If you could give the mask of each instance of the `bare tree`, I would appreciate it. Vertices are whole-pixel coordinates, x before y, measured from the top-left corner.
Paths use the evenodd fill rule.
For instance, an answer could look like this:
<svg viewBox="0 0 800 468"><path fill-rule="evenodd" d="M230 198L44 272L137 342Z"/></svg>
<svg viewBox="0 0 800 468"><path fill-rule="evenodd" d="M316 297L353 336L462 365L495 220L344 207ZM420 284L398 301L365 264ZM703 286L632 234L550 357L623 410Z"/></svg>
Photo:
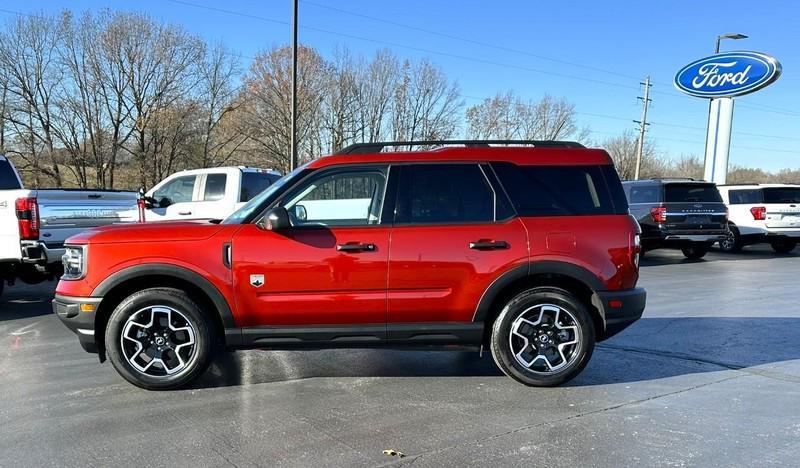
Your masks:
<svg viewBox="0 0 800 468"><path fill-rule="evenodd" d="M270 162L285 171L290 165L291 79L291 48L281 47L259 53L245 76L245 86L242 98L246 117L242 130L247 132L251 142L248 146L253 156L259 160ZM313 49L301 45L298 57L298 155L300 160L307 160L319 154L319 114L325 82L325 64L321 56Z"/></svg>
<svg viewBox="0 0 800 468"><path fill-rule="evenodd" d="M449 80L442 71L427 60L423 60L415 64L406 61L402 67L400 80L395 89L394 105L392 111L392 136L395 141L430 140L443 139L453 136L458 129L463 102L460 97L458 84Z"/></svg>
<svg viewBox="0 0 800 468"><path fill-rule="evenodd" d="M24 169L32 170L36 187L42 183L41 174L49 176L56 185L61 185L62 180L59 166L55 158L56 139L53 128L52 103L56 89L65 73L58 60L59 24L55 17L33 16L19 16L0 34L0 65L3 69L6 82L8 112L6 114L16 141L25 150L18 153L26 164Z"/></svg>
<svg viewBox="0 0 800 468"><path fill-rule="evenodd" d="M509 90L504 94L497 95L469 108L466 113L469 135L475 138L488 139L560 140L571 138L578 140L586 139L588 131L578 128L574 106L563 98L557 100L546 94L540 101L524 101Z"/></svg>
<svg viewBox="0 0 800 468"><path fill-rule="evenodd" d="M210 48L206 48L197 70L199 78L197 98L199 111L201 151L200 157L196 164L202 167L210 167L222 165L231 160L247 139L246 134L238 131L228 122L240 105L236 98L238 90L234 85L234 81L241 71L238 57L220 43Z"/></svg>
<svg viewBox="0 0 800 468"><path fill-rule="evenodd" d="M368 142L377 142L384 138L394 95L397 85L400 66L397 58L391 51L384 49L378 51L368 65L366 72L362 74L360 97L361 95L360 108L363 133L361 139Z"/></svg>
<svg viewBox="0 0 800 468"><path fill-rule="evenodd" d="M363 62L358 62L352 58L346 49L340 49L335 52L332 62L327 67L327 74L320 112L322 130L325 134L328 152L335 152L359 138L364 133L364 123L361 113L361 107L364 101L361 84L364 80L363 72L364 68Z"/></svg>
<svg viewBox="0 0 800 468"><path fill-rule="evenodd" d="M629 130L616 137L609 138L604 141L601 146L609 152L615 164L616 169L620 176L624 180L630 180L634 177L636 161L637 143L638 136L634 132ZM655 147L651 140L646 140L643 150L640 173L641 178L657 177L666 175L669 169L667 163L662 159L657 156Z"/></svg>

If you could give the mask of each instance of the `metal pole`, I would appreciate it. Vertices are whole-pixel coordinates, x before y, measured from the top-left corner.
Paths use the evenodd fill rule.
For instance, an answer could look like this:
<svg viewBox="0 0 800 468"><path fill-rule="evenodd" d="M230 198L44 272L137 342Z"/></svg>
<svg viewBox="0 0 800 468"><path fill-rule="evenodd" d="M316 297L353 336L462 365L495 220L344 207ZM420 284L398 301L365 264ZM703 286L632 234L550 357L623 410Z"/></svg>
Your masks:
<svg viewBox="0 0 800 468"><path fill-rule="evenodd" d="M297 75L298 53L298 0L293 0L293 16L292 25L293 31L292 54L292 73L291 112L291 138L290 149L291 153L290 158L290 170L294 170L298 164L297 155Z"/></svg>
<svg viewBox="0 0 800 468"><path fill-rule="evenodd" d="M640 127L639 137L637 145L636 160L634 179L638 180L640 176L640 171L643 154L643 150L644 138L647 124L647 118L648 106L650 101L649 94L649 90L651 86L649 74L643 84L645 89L643 99L642 97L638 98L643 100L643 112L641 121L639 121Z"/></svg>

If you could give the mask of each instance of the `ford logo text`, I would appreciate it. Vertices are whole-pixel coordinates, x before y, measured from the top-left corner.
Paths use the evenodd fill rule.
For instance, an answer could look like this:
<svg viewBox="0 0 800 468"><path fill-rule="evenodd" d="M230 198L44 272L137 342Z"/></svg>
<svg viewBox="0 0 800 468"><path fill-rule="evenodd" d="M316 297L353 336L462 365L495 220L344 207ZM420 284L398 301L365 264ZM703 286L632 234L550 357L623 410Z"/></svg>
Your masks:
<svg viewBox="0 0 800 468"><path fill-rule="evenodd" d="M677 73L674 82L675 86L684 93L698 97L709 98L738 96L756 91L774 82L781 75L781 64L774 58L765 54L753 52L728 52L715 55L698 60L686 66Z"/></svg>

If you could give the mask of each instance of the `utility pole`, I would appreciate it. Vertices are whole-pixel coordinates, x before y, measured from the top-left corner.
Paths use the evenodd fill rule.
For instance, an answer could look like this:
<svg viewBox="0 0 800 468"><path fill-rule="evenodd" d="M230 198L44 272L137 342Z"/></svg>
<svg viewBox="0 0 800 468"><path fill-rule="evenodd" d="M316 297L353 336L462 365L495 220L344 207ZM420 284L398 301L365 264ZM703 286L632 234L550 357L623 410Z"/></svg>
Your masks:
<svg viewBox="0 0 800 468"><path fill-rule="evenodd" d="M651 100L649 97L649 91L651 86L650 81L650 76L648 75L643 83L639 83L644 85L644 96L637 98L643 102L643 111L641 121L634 120L634 122L639 124L639 137L637 145L636 160L634 180L638 180L640 175L640 171L643 152L644 139L646 128L649 124L647 121L647 117L648 107Z"/></svg>
<svg viewBox="0 0 800 468"><path fill-rule="evenodd" d="M290 171L294 170L298 164L297 155L297 100L297 75L298 53L298 0L293 0L293 17L292 24L293 32L292 55L292 70L291 115L290 167Z"/></svg>

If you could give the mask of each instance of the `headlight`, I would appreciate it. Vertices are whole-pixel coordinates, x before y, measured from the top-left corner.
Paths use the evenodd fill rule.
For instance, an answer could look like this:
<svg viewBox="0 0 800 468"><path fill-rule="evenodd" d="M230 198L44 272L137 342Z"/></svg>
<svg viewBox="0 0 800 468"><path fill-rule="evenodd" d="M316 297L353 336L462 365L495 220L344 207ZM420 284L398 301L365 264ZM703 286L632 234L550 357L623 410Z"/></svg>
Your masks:
<svg viewBox="0 0 800 468"><path fill-rule="evenodd" d="M87 246L66 246L66 253L62 256L62 260L64 272L61 278L63 280L78 280L84 278L86 274L86 260Z"/></svg>

